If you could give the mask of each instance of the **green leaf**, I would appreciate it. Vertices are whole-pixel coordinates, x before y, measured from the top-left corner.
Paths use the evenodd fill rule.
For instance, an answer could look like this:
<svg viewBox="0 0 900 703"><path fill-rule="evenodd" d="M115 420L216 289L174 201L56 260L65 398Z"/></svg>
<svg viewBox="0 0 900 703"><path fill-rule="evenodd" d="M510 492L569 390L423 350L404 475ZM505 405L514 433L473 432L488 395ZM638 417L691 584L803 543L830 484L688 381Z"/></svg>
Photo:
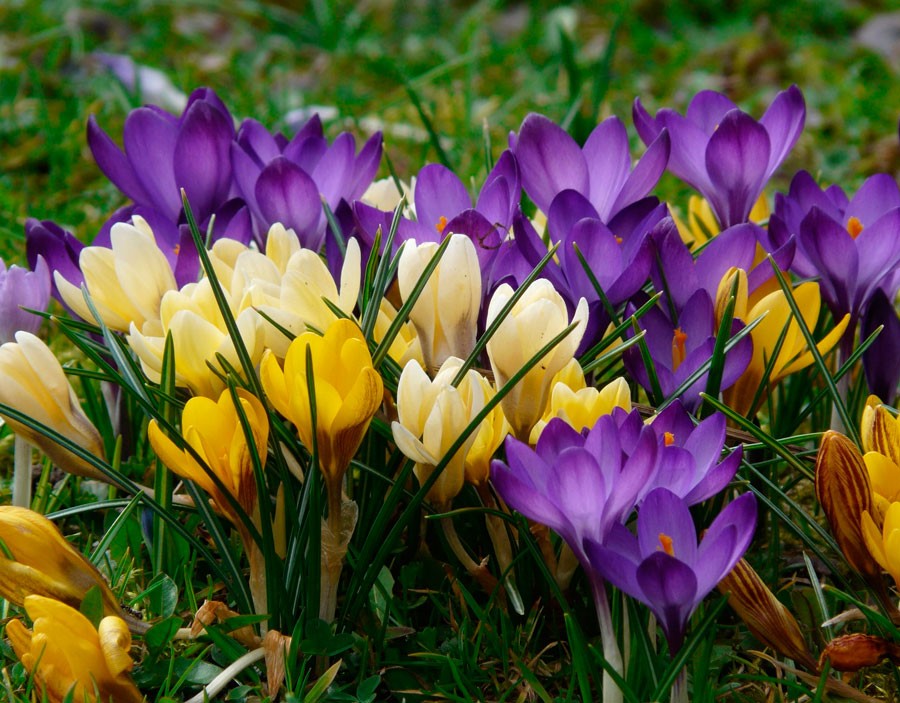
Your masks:
<svg viewBox="0 0 900 703"><path fill-rule="evenodd" d="M79 611L89 620L96 629L99 625L104 615L104 609L102 593L99 585L93 585L86 593L79 607Z"/></svg>
<svg viewBox="0 0 900 703"><path fill-rule="evenodd" d="M151 626L144 636L144 641L149 650L157 655L160 651L174 640L175 635L181 627L181 619L176 616L171 616Z"/></svg>

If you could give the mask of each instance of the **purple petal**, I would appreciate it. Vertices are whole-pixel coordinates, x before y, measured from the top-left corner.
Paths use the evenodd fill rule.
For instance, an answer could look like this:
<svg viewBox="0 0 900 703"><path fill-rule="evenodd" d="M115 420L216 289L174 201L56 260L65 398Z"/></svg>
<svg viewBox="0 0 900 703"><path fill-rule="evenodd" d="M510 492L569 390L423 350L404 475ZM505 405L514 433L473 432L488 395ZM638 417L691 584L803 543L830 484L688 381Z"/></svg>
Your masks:
<svg viewBox="0 0 900 703"><path fill-rule="evenodd" d="M268 226L280 221L285 227L294 229L304 246L317 249L320 242L311 241L311 237L322 215L322 208L317 187L311 178L300 168L283 157L278 157L262 171L256 184L255 192L257 203Z"/></svg>
<svg viewBox="0 0 900 703"><path fill-rule="evenodd" d="M720 281L729 268L734 267L749 271L752 267L756 251L757 240L756 233L757 226L753 224L744 224L730 227L713 238L697 259L695 268L698 284L712 297L716 296Z"/></svg>
<svg viewBox="0 0 900 703"><path fill-rule="evenodd" d="M717 494L725 488L733 478L740 464L742 453L742 447L738 446L735 450L730 453L723 461L706 473L687 494L683 496L687 505L695 505Z"/></svg>
<svg viewBox="0 0 900 703"><path fill-rule="evenodd" d="M39 259L44 258L51 272L59 271L62 276L73 285L80 286L83 281L83 275L78 265L79 256L84 244L73 235L52 221L39 221L33 218L27 218L25 225L27 262L32 269L36 269ZM58 292L51 278L54 297L59 298Z"/></svg>
<svg viewBox="0 0 900 703"><path fill-rule="evenodd" d="M802 222L798 240L799 245L822 276L820 283L824 298L844 312L851 312L851 291L855 289L858 278L859 260L855 244L847 231L839 224L814 207Z"/></svg>
<svg viewBox="0 0 900 703"><path fill-rule="evenodd" d="M766 173L766 178L770 177L787 156L802 132L804 125L806 112L804 99L800 90L795 84L788 89L779 93L760 120L760 124L765 128L768 133L770 141L770 155Z"/></svg>
<svg viewBox="0 0 900 703"><path fill-rule="evenodd" d="M521 198L521 181L518 164L512 152L506 149L501 155L488 175L483 186L476 203L476 209L484 215L489 221L502 224L507 228L511 225L512 218Z"/></svg>
<svg viewBox="0 0 900 703"><path fill-rule="evenodd" d="M560 127L544 116L533 113L525 118L519 131L515 152L521 171L524 190L540 209L546 214L554 197L562 190L572 189L586 195L589 191L589 175L582 151L571 137Z"/></svg>
<svg viewBox="0 0 900 703"><path fill-rule="evenodd" d="M643 561L637 569L636 579L645 597L645 601L656 615L665 633L672 653L678 650L683 642L684 629L698 599L698 588L697 577L692 568L678 559L674 558L663 552L657 552Z"/></svg>
<svg viewBox="0 0 900 703"><path fill-rule="evenodd" d="M148 197L136 175L132 166L126 156L113 141L98 125L94 116L90 114L87 125L87 140L95 161L103 173L121 192L134 201L146 201Z"/></svg>
<svg viewBox="0 0 900 703"><path fill-rule="evenodd" d="M753 205L765 185L770 155L770 140L765 128L740 110L734 110L726 115L715 132L710 138L705 157L706 168L713 186L715 195L711 203L723 228L745 222Z"/></svg>
<svg viewBox="0 0 900 703"><path fill-rule="evenodd" d="M589 538L585 540L583 547L591 568L621 591L631 596L643 601L643 592L637 581L636 573L638 566L635 537L622 525L614 525L603 544Z"/></svg>
<svg viewBox="0 0 900 703"><path fill-rule="evenodd" d="M472 239L475 246L482 272L488 271L505 237L505 231L490 222L481 214L472 208L464 211L449 221L444 229L445 234L456 233L464 234Z"/></svg>
<svg viewBox="0 0 900 703"><path fill-rule="evenodd" d="M610 117L602 122L592 131L583 148L583 157L589 173L589 193L585 193L603 221L607 221L613 213L613 206L617 197L625 184L631 169L631 157L626 129L618 117Z"/></svg>
<svg viewBox="0 0 900 703"><path fill-rule="evenodd" d="M440 234L444 231L443 225L438 229L443 216L445 222L472 206L471 198L459 178L449 169L439 164L430 164L421 169L417 177L414 196L417 221L424 226L432 228Z"/></svg>
<svg viewBox="0 0 900 703"><path fill-rule="evenodd" d="M727 113L738 107L724 94L711 90L699 91L692 99L685 114L687 119L698 126L705 134L712 135Z"/></svg>
<svg viewBox="0 0 900 703"><path fill-rule="evenodd" d="M374 133L366 142L357 156L349 185L344 196L349 202L360 198L372 182L378 170L381 160L383 148L383 139L381 131Z"/></svg>
<svg viewBox="0 0 900 703"><path fill-rule="evenodd" d="M632 110L632 118L637 132L644 144L648 145L658 137L663 128L661 124L654 118L650 116L649 112L644 108L639 98L635 98Z"/></svg>
<svg viewBox="0 0 900 703"><path fill-rule="evenodd" d="M239 146L252 160L256 167L257 173L269 162L282 154L272 134L261 124L255 120L247 118L243 121L236 135L236 141Z"/></svg>
<svg viewBox="0 0 900 703"><path fill-rule="evenodd" d="M860 339L867 339L879 326L885 325L878 337L863 355L863 363L870 392L882 399L886 404L893 404L900 381L900 364L895 362L900 356L900 317L885 292L879 289L875 291L861 323Z"/></svg>
<svg viewBox="0 0 900 703"><path fill-rule="evenodd" d="M320 193L332 210L336 209L338 203L345 192L349 190L349 184L353 177L355 156L355 139L350 133L344 132L339 135L324 154L310 175L318 187Z"/></svg>
<svg viewBox="0 0 900 703"><path fill-rule="evenodd" d="M697 533L690 511L684 501L667 488L660 487L655 489L648 494L642 503L638 514L637 533L641 556L645 558L656 552L664 550L663 536L670 538L674 557L688 564L694 564L697 554Z"/></svg>
<svg viewBox="0 0 900 703"><path fill-rule="evenodd" d="M125 122L123 135L125 151L146 196L146 200L137 204L151 206L165 214L170 220L177 221L181 208L181 199L176 182L173 164L178 131L176 123L172 120L149 108L139 108L130 113Z"/></svg>
<svg viewBox="0 0 900 703"><path fill-rule="evenodd" d="M313 172L320 161L328 150L328 141L323 137L310 137L302 138L299 133L282 149L282 155L308 174Z"/></svg>
<svg viewBox="0 0 900 703"><path fill-rule="evenodd" d="M704 157L711 137L695 124L671 110L664 109L659 112L657 119L668 131L671 144L671 149L667 167L669 171L705 195L710 194L714 190Z"/></svg>
<svg viewBox="0 0 900 703"><path fill-rule="evenodd" d="M697 564L698 576L704 588L712 588L729 572L744 554L749 546L755 531L757 516L756 499L752 493L745 493L728 504L716 518L706 532L697 553ZM715 552L725 552L725 558L714 559ZM727 533L731 530L735 531L734 539L730 539Z"/></svg>
<svg viewBox="0 0 900 703"><path fill-rule="evenodd" d="M547 228L551 239L554 243L565 240L570 234L576 223L587 218L599 221L599 215L593 206L582 193L569 189L560 192L554 197L547 213Z"/></svg>
<svg viewBox="0 0 900 703"><path fill-rule="evenodd" d="M900 189L892 176L883 173L873 175L865 181L850 201L843 216L842 224L846 225L851 217L855 217L866 227L872 224L886 212L900 206Z"/></svg>
<svg viewBox="0 0 900 703"><path fill-rule="evenodd" d="M206 220L218 206L227 199L232 180L230 150L234 127L223 114L206 102L196 102L185 114L182 128L177 138L174 151L174 170L176 186L185 190L189 203L198 222Z"/></svg>
<svg viewBox="0 0 900 703"><path fill-rule="evenodd" d="M659 137L651 143L628 177L621 191L616 198L611 210L611 215L617 213L628 205L647 196L657 183L662 175L668 162L671 150L671 144L668 131L664 129Z"/></svg>

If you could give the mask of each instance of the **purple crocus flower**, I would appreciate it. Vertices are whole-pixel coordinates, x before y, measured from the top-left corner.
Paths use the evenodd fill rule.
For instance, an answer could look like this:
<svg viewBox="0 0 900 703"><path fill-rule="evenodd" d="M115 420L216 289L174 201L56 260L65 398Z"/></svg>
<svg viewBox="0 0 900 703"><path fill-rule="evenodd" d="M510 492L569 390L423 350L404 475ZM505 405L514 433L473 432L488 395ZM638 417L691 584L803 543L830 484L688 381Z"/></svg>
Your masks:
<svg viewBox="0 0 900 703"><path fill-rule="evenodd" d="M131 112L126 119L123 133L124 153L90 116L87 131L89 145L101 171L134 203L117 210L105 223L93 245L108 246L109 231L116 222L129 222L134 214L143 217L152 228L157 243L169 260L179 285L198 280L199 261L183 208L181 190L185 193L201 232L206 233L212 224L210 243L225 236L248 244L250 237L250 219L243 201L238 199L231 166L230 151L235 135L233 119L225 106L211 89L199 88L192 93L183 114L177 117L153 105L142 107Z"/></svg>
<svg viewBox="0 0 900 703"><path fill-rule="evenodd" d="M324 242L327 222L322 205L323 200L334 212L342 200L350 202L361 196L371 182L379 166L382 150L382 136L380 132L373 135L357 154L355 138L348 132L341 133L330 145L324 135L321 121L316 114L289 140L281 134L271 134L264 126L252 119L243 121L231 150L231 162L239 192L246 202L252 214L254 237L258 243L264 244L269 227L277 221L295 231L304 247L319 250Z"/></svg>
<svg viewBox="0 0 900 703"><path fill-rule="evenodd" d="M43 257L38 257L33 271L16 265L7 267L4 261L0 258L0 344L14 341L16 331L25 331L36 334L44 318L25 310L45 311L49 305L51 284L49 269Z"/></svg>
<svg viewBox="0 0 900 703"><path fill-rule="evenodd" d="M620 590L647 605L656 616L667 638L671 655L682 647L688 620L701 601L732 569L749 547L756 526L756 500L752 494L746 493L729 503L715 519L698 545L696 528L687 503L668 489L660 487L653 490L645 499L638 512L636 536L620 523L613 525L603 542L588 537L585 548L592 568Z"/></svg>
<svg viewBox="0 0 900 703"><path fill-rule="evenodd" d="M842 189L834 185L823 191L807 172L800 172L794 178L787 197L776 197L776 209L771 219L769 234L772 246L778 246L793 234L796 238L797 250L792 268L801 276L819 276L822 296L837 320L849 312L851 320L847 335L852 338L857 323L876 290L881 289L892 300L900 286L900 276L897 272L900 261L900 189L894 179L886 174L878 174L867 179L853 197L848 199Z"/></svg>
<svg viewBox="0 0 900 703"><path fill-rule="evenodd" d="M753 205L775 171L784 160L801 133L805 119L805 104L800 90L794 85L778 94L761 119L757 121L742 111L724 95L713 91L702 91L693 98L684 117L671 109L661 110L652 118L637 98L634 103L633 116L638 133L645 144L651 144L666 129L669 133L672 147L667 169L699 191L709 202L722 228L746 222Z"/></svg>
<svg viewBox="0 0 900 703"><path fill-rule="evenodd" d="M510 143L522 170L523 188L540 210L549 215L555 198L566 191L568 200L578 199L583 203L582 209L590 208L591 216L607 223L627 206L647 196L665 170L670 148L669 137L663 128L648 144L648 149L633 169L626 128L617 117L609 117L594 129L583 147L579 147L573 138L554 122L539 114L532 113L525 118L517 135L511 136Z"/></svg>
<svg viewBox="0 0 900 703"><path fill-rule="evenodd" d="M474 207L468 190L459 178L450 170L439 164L428 164L417 174L413 196L415 219L405 217L400 220L394 243L394 253L404 241L427 242L438 242L451 233L468 235L475 244L483 274L487 275L511 227L518 210L521 192L519 168L511 152L505 150L491 170L478 194ZM391 226L393 213L379 210L362 202L355 202L354 207L363 256L371 249L377 229L381 227L385 237Z"/></svg>
<svg viewBox="0 0 900 703"><path fill-rule="evenodd" d="M588 564L583 542L589 538L601 543L613 525L623 522L630 514L644 487L653 477L657 464L658 443L652 428L645 427L628 455L623 450L616 421L610 416L602 416L590 431L579 433L558 417L548 423L534 449L510 436L505 441L506 463L495 459L491 468L493 484L506 503L527 517L550 527L567 542L584 566Z"/></svg>
<svg viewBox="0 0 900 703"><path fill-rule="evenodd" d="M721 459L726 437L726 419L721 413L715 413L695 425L680 401L676 400L653 418L650 425L663 445L659 455L660 467L648 489L665 487L691 506L699 503L722 491L734 477L742 457L742 446L730 452L725 459Z"/></svg>
<svg viewBox="0 0 900 703"><path fill-rule="evenodd" d="M640 327L646 331L646 344L653 362L660 389L664 398L668 398L713 355L718 328L713 303L705 289L698 289L684 304L675 323L660 305L652 307L639 321ZM725 356L720 389L726 389L736 382L749 363L752 355L752 341L746 335ZM626 369L648 392L652 390L652 383L639 349L633 346L625 351L623 357ZM694 410L700 402L699 394L706 386L709 375L706 371L679 396L687 409ZM736 319L732 326L732 336L744 326Z"/></svg>
<svg viewBox="0 0 900 703"><path fill-rule="evenodd" d="M79 255L85 245L70 232L49 220L40 221L30 217L25 224L27 261L32 270L36 270L42 258L52 272L59 271L64 278L78 287L84 281L79 266ZM53 297L63 303L51 275L51 288ZM108 232L105 246L110 246Z"/></svg>

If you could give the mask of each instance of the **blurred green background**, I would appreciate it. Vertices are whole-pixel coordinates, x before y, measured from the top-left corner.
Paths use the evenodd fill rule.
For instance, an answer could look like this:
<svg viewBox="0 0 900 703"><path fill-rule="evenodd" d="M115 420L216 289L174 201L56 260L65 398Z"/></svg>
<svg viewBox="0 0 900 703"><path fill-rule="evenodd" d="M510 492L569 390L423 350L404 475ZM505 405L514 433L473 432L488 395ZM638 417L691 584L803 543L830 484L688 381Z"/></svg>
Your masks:
<svg viewBox="0 0 900 703"><path fill-rule="evenodd" d="M188 1L76 2L61 0L8 0L0 6L0 256L22 260L23 222L27 216L55 219L88 241L122 198L93 164L84 136L86 117L94 112L102 126L118 141L126 112L145 100L113 77L95 52L126 54L138 63L159 70L184 94L203 84L214 88L239 120L250 116L289 133L306 111L322 107L330 135L349 128L361 137L378 128L384 129L387 152L398 175L407 179L428 161L444 160L464 178L483 178L488 146L496 156L528 111L539 111L564 124L581 141L600 118L616 113L628 124L637 150L641 147L631 127L631 103L639 95L651 111L668 105L683 111L693 93L705 88L721 90L757 117L777 91L795 82L802 88L808 105L807 130L773 184L784 188L795 169L803 168L852 190L867 174L900 168L897 121L900 116L900 19L886 2L783 0L779 2L717 0L572 3L563 7L541 2L447 2L435 0L288 3ZM662 182L662 193L678 201L680 186L671 177Z"/></svg>

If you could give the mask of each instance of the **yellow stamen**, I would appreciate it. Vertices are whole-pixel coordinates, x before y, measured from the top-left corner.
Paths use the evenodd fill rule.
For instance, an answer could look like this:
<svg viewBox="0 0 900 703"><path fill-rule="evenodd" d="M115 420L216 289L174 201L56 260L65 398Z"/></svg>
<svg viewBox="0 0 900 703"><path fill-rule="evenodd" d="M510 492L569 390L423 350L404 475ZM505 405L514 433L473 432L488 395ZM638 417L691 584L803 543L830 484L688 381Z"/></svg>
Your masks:
<svg viewBox="0 0 900 703"><path fill-rule="evenodd" d="M448 219L444 216L440 216L438 221L435 227L438 233L442 234L448 223Z"/></svg>
<svg viewBox="0 0 900 703"><path fill-rule="evenodd" d="M660 542L662 551L669 555L674 557L674 550L673 541L671 537L663 533L659 533L658 537Z"/></svg>
<svg viewBox="0 0 900 703"><path fill-rule="evenodd" d="M687 334L680 329L682 328L675 328L673 336L672 349L673 371L677 369L684 360L686 355L685 347L685 343L687 339Z"/></svg>
<svg viewBox="0 0 900 703"><path fill-rule="evenodd" d="M864 227L860 220L857 217L853 216L849 218L847 225L847 230L850 235L853 239L857 238L859 234L863 231Z"/></svg>
<svg viewBox="0 0 900 703"><path fill-rule="evenodd" d="M621 244L623 241L622 237L616 236L615 235L615 239L617 244Z"/></svg>
<svg viewBox="0 0 900 703"><path fill-rule="evenodd" d="M670 446L674 443L675 439L674 434L670 432L664 432L664 446Z"/></svg>

